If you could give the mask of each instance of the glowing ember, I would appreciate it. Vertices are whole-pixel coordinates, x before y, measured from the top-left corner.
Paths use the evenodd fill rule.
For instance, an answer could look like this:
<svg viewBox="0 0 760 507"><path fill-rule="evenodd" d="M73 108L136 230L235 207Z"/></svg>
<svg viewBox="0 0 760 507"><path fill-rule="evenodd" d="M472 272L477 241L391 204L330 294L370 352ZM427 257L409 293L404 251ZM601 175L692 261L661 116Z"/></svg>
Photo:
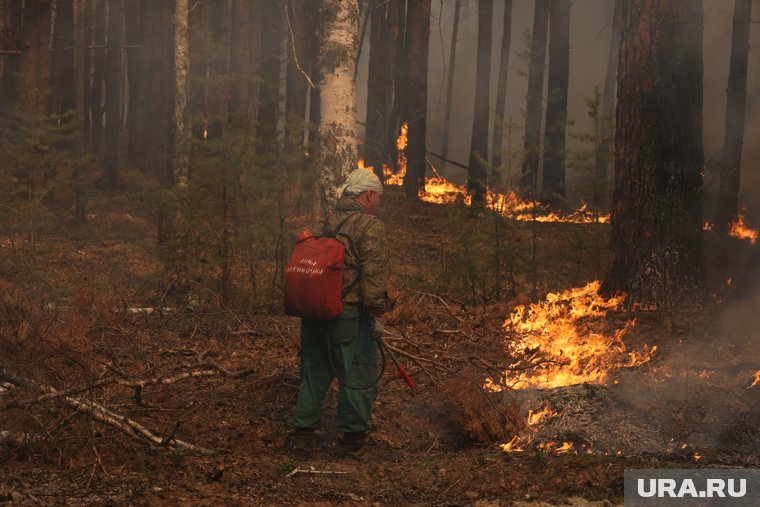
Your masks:
<svg viewBox="0 0 760 507"><path fill-rule="evenodd" d="M695 452L693 456L693 460L696 461L700 461L702 457L700 454Z"/></svg>
<svg viewBox="0 0 760 507"><path fill-rule="evenodd" d="M491 382L519 389L534 388L553 388L584 383L604 384L610 373L622 368L637 366L647 362L653 357L657 347L646 347L640 351L628 351L622 337L636 324L633 320L628 321L623 328L608 332L604 331L602 319L611 310L619 308L625 296L619 295L607 300L599 295L600 282L594 281L581 288L569 290L558 294L549 293L544 301L526 307L518 306L504 325L516 338L508 347L509 355L520 358L505 371L500 382Z"/></svg>
<svg viewBox="0 0 760 507"><path fill-rule="evenodd" d="M758 236L758 231L752 228L746 223L744 221L744 216L740 214L737 218L737 221L731 224L728 235L737 239L748 240L751 244L755 244Z"/></svg>
<svg viewBox="0 0 760 507"><path fill-rule="evenodd" d="M547 406L543 410L536 412L529 410L528 421L529 426L535 426L540 423L544 417L550 416L555 413Z"/></svg>
<svg viewBox="0 0 760 507"><path fill-rule="evenodd" d="M572 448L574 443L570 442L564 442L562 446L556 449L556 453L559 454L565 454L569 452Z"/></svg>
<svg viewBox="0 0 760 507"><path fill-rule="evenodd" d="M754 382L748 387L746 388L748 389L752 388L760 383L760 370L758 370L755 374Z"/></svg>
<svg viewBox="0 0 760 507"><path fill-rule="evenodd" d="M703 226L703 231L708 232L712 231L713 229L713 224L709 223L710 222L705 222Z"/></svg>
<svg viewBox="0 0 760 507"><path fill-rule="evenodd" d="M510 442L501 445L500 447L503 451L508 453L519 452L524 452L524 443L522 438L518 436L514 436Z"/></svg>

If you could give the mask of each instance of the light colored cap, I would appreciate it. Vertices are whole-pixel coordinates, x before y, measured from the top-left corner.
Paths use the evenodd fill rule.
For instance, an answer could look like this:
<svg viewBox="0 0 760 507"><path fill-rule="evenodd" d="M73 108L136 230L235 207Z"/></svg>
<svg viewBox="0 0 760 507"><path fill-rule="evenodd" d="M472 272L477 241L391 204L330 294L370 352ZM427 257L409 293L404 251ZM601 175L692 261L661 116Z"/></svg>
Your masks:
<svg viewBox="0 0 760 507"><path fill-rule="evenodd" d="M383 194L383 186L379 178L375 175L373 171L367 169L359 168L350 173L345 182L338 190L338 196L346 195L352 197L356 196L365 191L372 191Z"/></svg>

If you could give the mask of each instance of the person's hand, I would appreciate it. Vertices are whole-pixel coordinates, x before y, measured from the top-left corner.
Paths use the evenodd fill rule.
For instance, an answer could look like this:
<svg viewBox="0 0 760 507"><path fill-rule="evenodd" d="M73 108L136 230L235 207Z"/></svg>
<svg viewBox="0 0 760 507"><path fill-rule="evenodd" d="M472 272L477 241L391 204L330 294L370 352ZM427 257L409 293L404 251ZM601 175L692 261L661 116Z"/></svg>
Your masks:
<svg viewBox="0 0 760 507"><path fill-rule="evenodd" d="M379 319L374 319L370 329L371 334L373 338L382 337L385 332L384 326L383 322Z"/></svg>

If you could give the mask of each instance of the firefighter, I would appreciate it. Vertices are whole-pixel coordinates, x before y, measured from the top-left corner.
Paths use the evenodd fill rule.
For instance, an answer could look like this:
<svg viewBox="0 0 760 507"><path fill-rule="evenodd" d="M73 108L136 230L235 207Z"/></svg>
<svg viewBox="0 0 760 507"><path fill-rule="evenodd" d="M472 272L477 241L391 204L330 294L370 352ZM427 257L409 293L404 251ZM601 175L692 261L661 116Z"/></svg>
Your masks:
<svg viewBox="0 0 760 507"><path fill-rule="evenodd" d="M351 173L339 190L334 212L326 219L323 233L334 237L345 246L345 263L343 275L343 311L337 319L329 321L302 319L301 330L300 363L301 384L298 394L293 422L295 431L292 447L297 457L306 458L312 453L315 429L320 425L320 411L324 397L334 378L339 380L339 388L337 414L343 437L340 444L345 456L361 459L366 453L365 437L377 392L377 367L378 345L374 337L383 332L383 325L379 319L384 310L389 269L384 225L376 216L383 190L382 183L371 170L357 169Z"/></svg>

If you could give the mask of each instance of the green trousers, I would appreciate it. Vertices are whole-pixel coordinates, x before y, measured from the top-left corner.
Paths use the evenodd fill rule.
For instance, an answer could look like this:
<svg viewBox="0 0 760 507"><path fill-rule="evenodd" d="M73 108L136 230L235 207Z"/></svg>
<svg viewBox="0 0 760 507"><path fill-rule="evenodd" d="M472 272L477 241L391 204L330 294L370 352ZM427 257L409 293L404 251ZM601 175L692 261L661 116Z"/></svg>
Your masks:
<svg viewBox="0 0 760 507"><path fill-rule="evenodd" d="M377 342L371 337L370 328L371 319L364 312L344 311L338 319L330 321L302 319L301 332L300 365L301 383L297 399L293 423L296 428L315 428L319 426L321 408L325 395L335 377L340 381L338 399L338 416L341 432L362 432L367 430L372 408L377 395Z"/></svg>

